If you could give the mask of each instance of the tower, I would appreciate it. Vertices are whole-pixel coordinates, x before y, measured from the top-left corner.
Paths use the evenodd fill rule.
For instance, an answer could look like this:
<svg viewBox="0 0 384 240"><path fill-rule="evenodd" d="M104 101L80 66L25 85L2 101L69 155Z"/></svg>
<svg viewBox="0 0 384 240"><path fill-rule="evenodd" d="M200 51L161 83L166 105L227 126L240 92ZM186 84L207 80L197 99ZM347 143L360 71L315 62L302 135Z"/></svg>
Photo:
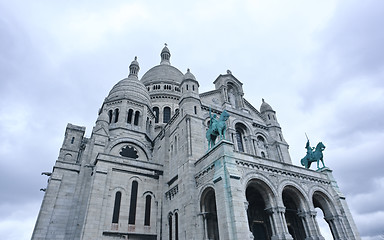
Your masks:
<svg viewBox="0 0 384 240"><path fill-rule="evenodd" d="M114 85L100 108L90 137L84 136L85 128L68 123L63 143L51 174L33 234L32 239L212 239L267 239L280 240L303 239L324 239L317 224L316 207L322 210L335 239L360 239L345 198L328 168L315 171L292 165L287 144L283 137L283 131L271 106L263 100L259 111L244 98L243 85L229 70L214 80L214 90L199 93L199 82L189 69L184 74L170 63L171 52L165 45L160 54L160 64L148 70L140 80L139 75L140 68L136 56L130 65L128 77L122 79ZM210 127L210 112L219 116L224 112L230 114L225 122L226 132L225 139L218 139L213 147L208 150L206 132Z"/></svg>

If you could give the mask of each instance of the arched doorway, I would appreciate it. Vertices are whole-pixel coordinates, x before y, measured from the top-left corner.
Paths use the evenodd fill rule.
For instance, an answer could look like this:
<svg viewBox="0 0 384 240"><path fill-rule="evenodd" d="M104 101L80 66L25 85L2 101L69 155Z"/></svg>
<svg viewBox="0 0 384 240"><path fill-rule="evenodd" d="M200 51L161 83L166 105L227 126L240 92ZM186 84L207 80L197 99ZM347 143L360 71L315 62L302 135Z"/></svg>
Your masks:
<svg viewBox="0 0 384 240"><path fill-rule="evenodd" d="M272 221L272 213L268 210L272 209L274 204L272 202L275 197L270 187L263 181L259 179L252 179L248 184L245 193L248 204L247 213L249 228L250 232L252 233L255 240L264 240L271 239L274 235L276 231L274 227Z"/></svg>
<svg viewBox="0 0 384 240"><path fill-rule="evenodd" d="M335 210L332 205L331 202L327 196L323 193L319 191L315 191L312 197L313 205L317 213L316 220L320 231L322 236L326 239L339 239L335 224L333 218Z"/></svg>
<svg viewBox="0 0 384 240"><path fill-rule="evenodd" d="M209 187L203 192L201 199L201 214L203 215L204 221L204 239L220 240L219 239L219 231L217 217L217 210L216 205L215 192L213 188Z"/></svg>
<svg viewBox="0 0 384 240"><path fill-rule="evenodd" d="M246 198L248 202L248 208L247 212L249 228L253 235L255 240L264 240L271 239L271 227L268 215L265 210L266 208L265 202L259 190L254 187L250 186L246 190Z"/></svg>
<svg viewBox="0 0 384 240"><path fill-rule="evenodd" d="M302 204L302 200L303 198L299 191L293 187L287 186L283 191L282 197L283 199L283 203L286 209L285 210L285 217L288 229L288 231L293 238L295 240L305 240L306 236L305 230L302 222L298 214L299 212L303 210Z"/></svg>

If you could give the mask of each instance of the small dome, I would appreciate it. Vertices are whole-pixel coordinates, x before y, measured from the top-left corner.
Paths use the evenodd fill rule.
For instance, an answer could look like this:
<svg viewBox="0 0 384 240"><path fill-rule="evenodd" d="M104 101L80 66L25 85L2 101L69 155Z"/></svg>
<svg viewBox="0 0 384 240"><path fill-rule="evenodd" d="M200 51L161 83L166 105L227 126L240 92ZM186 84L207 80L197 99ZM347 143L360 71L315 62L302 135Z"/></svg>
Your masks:
<svg viewBox="0 0 384 240"><path fill-rule="evenodd" d="M137 78L129 77L124 79L123 79L116 84L111 90L107 98L106 97L106 101L112 101L122 99L127 99L146 104L147 106L151 106L151 103L149 94L144 84L137 80Z"/></svg>
<svg viewBox="0 0 384 240"><path fill-rule="evenodd" d="M196 82L196 80L195 76L191 73L189 67L187 70L187 73L184 75L183 80L195 80Z"/></svg>
<svg viewBox="0 0 384 240"><path fill-rule="evenodd" d="M260 108L260 112L262 113L266 111L274 111L270 105L263 100L265 99L262 99L262 103Z"/></svg>

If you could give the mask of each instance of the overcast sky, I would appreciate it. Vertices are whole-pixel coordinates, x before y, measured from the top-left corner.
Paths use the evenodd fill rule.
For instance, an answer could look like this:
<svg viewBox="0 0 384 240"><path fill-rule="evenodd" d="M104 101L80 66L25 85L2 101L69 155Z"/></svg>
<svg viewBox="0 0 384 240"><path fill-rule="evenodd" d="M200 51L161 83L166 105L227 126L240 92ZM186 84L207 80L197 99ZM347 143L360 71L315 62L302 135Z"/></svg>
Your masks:
<svg viewBox="0 0 384 240"><path fill-rule="evenodd" d="M172 54L170 63L185 73L188 67L200 83L200 93L214 89L213 80L228 69L244 84L245 98L259 109L263 97L276 111L285 139L290 145L290 152L293 163L299 165L299 161L305 154L306 132L314 146L320 140L326 145L325 164L332 169L341 190L346 196L351 211L363 240L384 239L384 149L384 1L377 0L355 1L264 0L260 1L221 0L175 1L12 1L0 0L0 213L0 238L13 240L30 239L44 193L38 190L46 187L48 177L39 175L44 171L51 171L59 152L67 123L85 126L89 137L97 117L98 110L113 85L127 76L129 63L137 56L140 66L139 78L152 67L159 64L161 50L166 42Z"/></svg>

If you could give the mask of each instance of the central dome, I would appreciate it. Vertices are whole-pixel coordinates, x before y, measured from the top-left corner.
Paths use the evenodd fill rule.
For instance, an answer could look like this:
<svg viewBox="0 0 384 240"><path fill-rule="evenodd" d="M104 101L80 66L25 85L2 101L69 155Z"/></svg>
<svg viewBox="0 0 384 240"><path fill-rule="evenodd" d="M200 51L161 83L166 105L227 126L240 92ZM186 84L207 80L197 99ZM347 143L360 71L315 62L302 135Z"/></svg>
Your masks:
<svg viewBox="0 0 384 240"><path fill-rule="evenodd" d="M184 75L181 71L174 67L170 65L170 57L171 55L166 43L165 46L162 50L161 55L160 53L161 59L160 65L158 65L152 68L145 73L141 79L141 82L146 86L147 86L153 83L159 83L161 82L175 84L179 85L183 79Z"/></svg>
<svg viewBox="0 0 384 240"><path fill-rule="evenodd" d="M166 82L171 83L175 83L180 84L183 79L184 75L181 71L170 65L162 64L152 68L145 73L141 79L141 82L146 86L150 85L152 83Z"/></svg>

